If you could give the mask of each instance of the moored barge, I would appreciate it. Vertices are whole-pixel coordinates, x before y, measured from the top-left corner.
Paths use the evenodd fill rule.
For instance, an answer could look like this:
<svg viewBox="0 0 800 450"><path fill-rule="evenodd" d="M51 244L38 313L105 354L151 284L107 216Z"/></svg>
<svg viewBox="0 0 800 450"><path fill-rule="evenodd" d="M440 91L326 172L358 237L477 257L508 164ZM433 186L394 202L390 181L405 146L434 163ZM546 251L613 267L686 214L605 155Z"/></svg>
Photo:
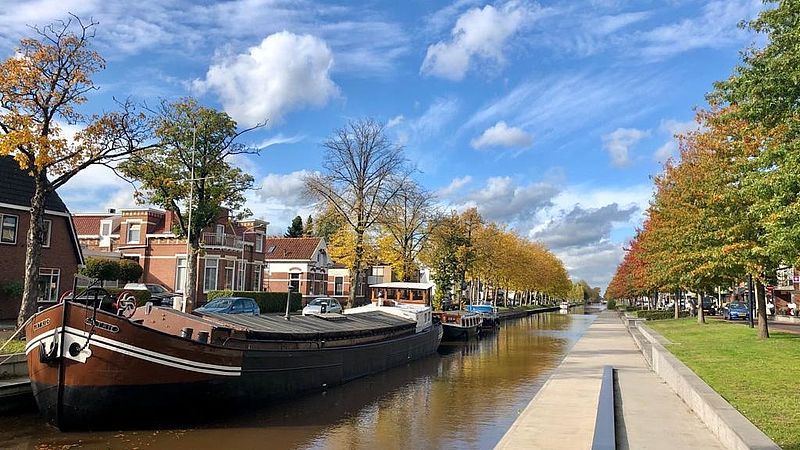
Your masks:
<svg viewBox="0 0 800 450"><path fill-rule="evenodd" d="M242 405L265 405L272 400L320 390L413 361L434 353L442 337L442 327L431 320L430 314L416 314L423 323L376 309L358 314L318 316L293 316L288 321L280 316L206 315L201 317L166 308L147 306L137 308L127 317L87 305L66 301L36 314L26 327L28 366L34 395L41 412L48 422L62 429L96 429L170 425L176 418L215 415Z"/></svg>

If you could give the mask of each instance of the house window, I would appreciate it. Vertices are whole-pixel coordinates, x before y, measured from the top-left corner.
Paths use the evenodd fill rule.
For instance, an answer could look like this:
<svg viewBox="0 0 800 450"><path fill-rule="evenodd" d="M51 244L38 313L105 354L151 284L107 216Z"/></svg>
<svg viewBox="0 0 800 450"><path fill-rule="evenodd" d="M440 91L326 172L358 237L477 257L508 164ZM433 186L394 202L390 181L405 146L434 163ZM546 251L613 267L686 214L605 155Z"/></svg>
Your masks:
<svg viewBox="0 0 800 450"><path fill-rule="evenodd" d="M290 285L293 292L299 292L300 286L300 274L298 273L290 273L290 278L289 285Z"/></svg>
<svg viewBox="0 0 800 450"><path fill-rule="evenodd" d="M334 289L334 295L336 296L340 296L344 295L343 290L343 277L341 276L337 276L336 278L335 276Z"/></svg>
<svg viewBox="0 0 800 450"><path fill-rule="evenodd" d="M256 234L255 237L255 252L259 253L263 252L263 235L261 234Z"/></svg>
<svg viewBox="0 0 800 450"><path fill-rule="evenodd" d="M186 282L187 270L187 256L177 256L176 259L176 274L174 291L180 293L184 292Z"/></svg>
<svg viewBox="0 0 800 450"><path fill-rule="evenodd" d="M11 244L16 244L16 238L18 222L18 217L14 215L1 214L0 217L3 220L0 224L0 243Z"/></svg>
<svg viewBox="0 0 800 450"><path fill-rule="evenodd" d="M51 243L51 237L52 221L47 219L43 220L42 239L42 247L50 247Z"/></svg>
<svg viewBox="0 0 800 450"><path fill-rule="evenodd" d="M58 301L60 276L60 269L44 268L40 268L39 273L39 302L53 302Z"/></svg>
<svg viewBox="0 0 800 450"><path fill-rule="evenodd" d="M100 234L101 238L104 237L109 237L111 234L111 228L112 224L111 221L102 221L101 223L100 230Z"/></svg>
<svg viewBox="0 0 800 450"><path fill-rule="evenodd" d="M255 291L262 291L262 280L263 266L257 264L253 266L253 270L252 283L253 283L252 290Z"/></svg>
<svg viewBox="0 0 800 450"><path fill-rule="evenodd" d="M372 275L376 277L383 277L384 275L384 268L382 267L373 267L372 270Z"/></svg>
<svg viewBox="0 0 800 450"><path fill-rule="evenodd" d="M127 243L132 244L138 244L140 240L140 236L141 224L137 223L128 223Z"/></svg>
<svg viewBox="0 0 800 450"><path fill-rule="evenodd" d="M243 260L241 260L238 268L237 279L237 290L243 291L245 287L246 267L246 262Z"/></svg>
<svg viewBox="0 0 800 450"><path fill-rule="evenodd" d="M217 289L218 266L219 262L219 258L205 258L204 279L204 292L206 292Z"/></svg>
<svg viewBox="0 0 800 450"><path fill-rule="evenodd" d="M233 285L234 269L233 264L229 263L226 263L225 272L224 284L224 288L228 290L233 289Z"/></svg>

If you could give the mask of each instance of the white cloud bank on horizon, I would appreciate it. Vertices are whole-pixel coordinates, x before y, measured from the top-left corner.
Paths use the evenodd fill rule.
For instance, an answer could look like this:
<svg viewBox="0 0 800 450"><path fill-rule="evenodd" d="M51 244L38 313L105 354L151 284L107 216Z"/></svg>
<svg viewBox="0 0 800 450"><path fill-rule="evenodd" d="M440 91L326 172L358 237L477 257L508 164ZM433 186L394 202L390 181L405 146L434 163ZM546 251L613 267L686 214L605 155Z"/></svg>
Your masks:
<svg viewBox="0 0 800 450"><path fill-rule="evenodd" d="M307 106L320 107L339 94L339 89L329 76L334 61L332 51L324 41L312 35L298 35L285 31L268 35L258 46L250 47L246 52L230 57L223 57L210 66L204 79L192 82L193 88L200 93L212 92L217 95L225 111L244 126L251 126L267 120L269 126L279 123L286 113Z"/></svg>

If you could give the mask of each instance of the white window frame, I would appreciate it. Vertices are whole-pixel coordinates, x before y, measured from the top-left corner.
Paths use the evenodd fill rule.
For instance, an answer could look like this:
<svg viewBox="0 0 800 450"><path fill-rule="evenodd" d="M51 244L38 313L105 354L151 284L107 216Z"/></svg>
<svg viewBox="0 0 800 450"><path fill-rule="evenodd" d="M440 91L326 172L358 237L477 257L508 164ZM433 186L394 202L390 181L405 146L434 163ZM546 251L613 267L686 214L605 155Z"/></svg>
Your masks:
<svg viewBox="0 0 800 450"><path fill-rule="evenodd" d="M99 236L102 238L111 236L113 229L113 221L111 220L106 219L100 221L100 225ZM104 226L108 226L108 233L103 234L103 230Z"/></svg>
<svg viewBox="0 0 800 450"><path fill-rule="evenodd" d="M224 289L229 289L233 290L235 287L235 262L233 261L226 261L224 272ZM229 279L230 280L230 287L228 284ZM228 277L229 273L231 278Z"/></svg>
<svg viewBox="0 0 800 450"><path fill-rule="evenodd" d="M256 233L255 236L255 252L260 253L262 253L264 249L264 237L262 233Z"/></svg>
<svg viewBox="0 0 800 450"><path fill-rule="evenodd" d="M289 285L292 285L292 282L296 281L297 283L297 290L294 292L300 292L301 283L300 276L301 274L298 272L291 272L293 273L289 273Z"/></svg>
<svg viewBox="0 0 800 450"><path fill-rule="evenodd" d="M43 225L42 248L48 248L51 246L52 234L52 219L43 219ZM46 236L46 240L44 239ZM43 233L46 232L46 234Z"/></svg>
<svg viewBox="0 0 800 450"><path fill-rule="evenodd" d="M334 284L333 295L336 296L343 296L344 294L344 277L342 276L335 276L334 279ZM337 290L337 285L339 288L338 293Z"/></svg>
<svg viewBox="0 0 800 450"><path fill-rule="evenodd" d="M246 271L246 260L240 260L237 269L236 267L237 273L235 278L236 282L235 284L238 291L245 291Z"/></svg>
<svg viewBox="0 0 800 450"><path fill-rule="evenodd" d="M0 214L0 244L16 245L17 241L17 234L19 226L19 216L12 214ZM6 217L14 217L13 236L13 242L9 241L2 240L3 231L6 229L5 222Z"/></svg>
<svg viewBox="0 0 800 450"><path fill-rule="evenodd" d="M126 244L139 244L141 240L142 233L141 226L141 222L128 222L128 226L126 236ZM138 227L138 235L137 240L134 241L130 239L132 230L134 226Z"/></svg>
<svg viewBox="0 0 800 450"><path fill-rule="evenodd" d="M261 264L254 264L253 274L252 281L253 285L252 290L258 292L262 291L263 267Z"/></svg>
<svg viewBox="0 0 800 450"><path fill-rule="evenodd" d="M39 273L40 283L42 277L45 276L50 277L49 288L47 288L47 298L44 297L45 292L40 291L38 301L45 303L53 303L58 301L60 290L60 269L56 268L40 268Z"/></svg>
<svg viewBox="0 0 800 450"><path fill-rule="evenodd" d="M219 257L208 257L204 257L203 284L203 292L206 293L210 291L217 290L218 277L219 267ZM208 276L209 269L213 269L214 274L213 278ZM212 261L215 263L212 265L208 265ZM213 286L209 283L213 280Z"/></svg>
<svg viewBox="0 0 800 450"><path fill-rule="evenodd" d="M185 255L176 255L175 285L174 290L177 293L183 293L185 286L186 282L186 278L188 275L188 257ZM180 276L183 269L182 277Z"/></svg>

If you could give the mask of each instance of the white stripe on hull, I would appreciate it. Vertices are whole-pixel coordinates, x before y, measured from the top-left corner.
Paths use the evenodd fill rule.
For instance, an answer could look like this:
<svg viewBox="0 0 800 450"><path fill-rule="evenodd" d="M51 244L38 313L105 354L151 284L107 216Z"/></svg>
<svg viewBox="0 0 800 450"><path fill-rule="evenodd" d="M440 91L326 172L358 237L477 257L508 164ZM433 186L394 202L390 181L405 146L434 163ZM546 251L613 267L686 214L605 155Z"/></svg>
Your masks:
<svg viewBox="0 0 800 450"><path fill-rule="evenodd" d="M189 371L208 374L226 376L241 376L241 366L229 366L209 364L176 357L123 343L106 337L93 334L90 340L90 346L94 345L120 354L158 364ZM60 327L38 336L27 344L25 352L29 354L38 343L62 332ZM66 327L67 333L86 338L90 336L88 332L70 327Z"/></svg>

